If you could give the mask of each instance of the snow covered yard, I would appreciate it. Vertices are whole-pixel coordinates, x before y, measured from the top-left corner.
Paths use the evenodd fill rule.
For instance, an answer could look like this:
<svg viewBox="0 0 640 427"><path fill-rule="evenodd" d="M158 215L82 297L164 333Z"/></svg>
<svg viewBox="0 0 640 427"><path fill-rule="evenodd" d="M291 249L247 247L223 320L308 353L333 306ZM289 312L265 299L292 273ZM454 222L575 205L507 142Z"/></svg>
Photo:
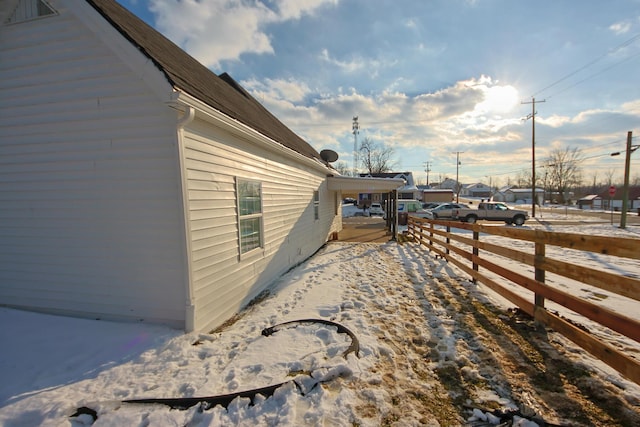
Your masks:
<svg viewBox="0 0 640 427"><path fill-rule="evenodd" d="M517 412L507 425L534 426L543 424L541 419L561 425L622 426L640 425L640 389L559 335L549 331L541 330L482 287L471 284L461 272L414 243L359 244L331 243L306 262L283 277L267 295L217 332L186 334L157 326L74 319L0 309L2 356L0 360L0 426L67 426L178 425L182 426L235 425L245 426L300 425L376 426L381 425L491 425L500 422L490 411ZM196 405L184 411L165 406L121 403L127 399L208 396L232 393L285 382L271 397L237 398L226 407ZM352 331L360 343L359 353L344 354L352 343L348 335L329 325L309 323L288 326L269 336L262 335L262 329L288 321L313 318L335 321ZM638 237L637 230L623 231L596 224L592 231ZM97 411L97 420L87 414L71 417L81 406ZM630 354L640 356L639 343L625 342Z"/></svg>

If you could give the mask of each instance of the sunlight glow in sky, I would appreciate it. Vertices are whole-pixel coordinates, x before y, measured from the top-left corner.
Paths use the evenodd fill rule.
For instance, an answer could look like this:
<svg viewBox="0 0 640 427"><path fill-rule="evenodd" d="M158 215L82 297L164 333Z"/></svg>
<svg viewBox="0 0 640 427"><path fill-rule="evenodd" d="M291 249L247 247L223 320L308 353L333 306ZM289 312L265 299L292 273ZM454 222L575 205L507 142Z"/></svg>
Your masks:
<svg viewBox="0 0 640 427"><path fill-rule="evenodd" d="M334 149L346 165L352 165L353 144L352 117L359 116L360 137L394 148L397 170L412 171L419 183L426 183L425 164L431 164L430 182L456 175L455 152L461 152L460 181L468 183L491 180L504 186L508 178L531 169L531 120L522 120L532 112L531 97L541 102L536 105L536 158L542 163L553 149L578 147L584 156L583 171L585 182L606 181L610 175L621 182L624 159L609 154L624 149L628 130L640 136L640 0L585 0L578 2L543 0L534 3L516 0L260 0L118 0L216 73L228 72L289 127L319 150ZM632 158L631 177L640 176L640 155Z"/></svg>

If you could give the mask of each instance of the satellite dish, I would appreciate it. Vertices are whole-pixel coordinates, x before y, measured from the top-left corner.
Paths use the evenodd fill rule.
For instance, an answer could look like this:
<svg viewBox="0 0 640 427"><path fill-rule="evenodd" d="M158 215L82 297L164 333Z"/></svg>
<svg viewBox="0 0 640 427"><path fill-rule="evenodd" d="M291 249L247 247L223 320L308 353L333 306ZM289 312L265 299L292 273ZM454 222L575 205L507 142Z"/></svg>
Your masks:
<svg viewBox="0 0 640 427"><path fill-rule="evenodd" d="M325 162L330 163L334 162L339 159L338 158L338 154L334 151L329 149L325 149L320 152L321 157Z"/></svg>

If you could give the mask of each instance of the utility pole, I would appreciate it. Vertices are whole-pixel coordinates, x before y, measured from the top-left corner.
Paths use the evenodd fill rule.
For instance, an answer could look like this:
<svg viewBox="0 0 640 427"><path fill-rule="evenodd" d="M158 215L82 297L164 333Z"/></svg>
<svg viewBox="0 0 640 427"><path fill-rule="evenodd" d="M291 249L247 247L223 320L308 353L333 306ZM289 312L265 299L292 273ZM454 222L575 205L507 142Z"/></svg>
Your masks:
<svg viewBox="0 0 640 427"><path fill-rule="evenodd" d="M358 162L358 150L357 137L359 130L358 116L354 116L353 119L352 130L354 137L353 161L353 176L355 177L357 176Z"/></svg>
<svg viewBox="0 0 640 427"><path fill-rule="evenodd" d="M638 149L640 145L632 145L632 131L629 131L627 135L626 155L625 160L624 176L624 180L622 202L622 206L620 226L621 230L626 228L626 223L628 207L629 189L630 158L632 153ZM611 153L611 156L621 155L619 151L615 153Z"/></svg>
<svg viewBox="0 0 640 427"><path fill-rule="evenodd" d="M491 201L493 196L492 176L490 175L486 176L484 176L489 178L489 189L490 187L489 197L488 201Z"/></svg>
<svg viewBox="0 0 640 427"><path fill-rule="evenodd" d="M532 119L532 217L536 218L535 217L536 193L536 185L535 162L535 116L537 113L535 109L536 100L532 96L532 101L528 102L521 102L521 104L532 104L532 113L528 115L525 120ZM547 100L537 101L538 102L544 102Z"/></svg>
<svg viewBox="0 0 640 427"><path fill-rule="evenodd" d="M456 203L459 203L459 201L460 185L459 180L459 167L460 163L459 159L459 155L464 152L457 151L456 154Z"/></svg>
<svg viewBox="0 0 640 427"><path fill-rule="evenodd" d="M426 183L428 188L429 184L429 173L431 170L431 162L427 161L424 165L425 165L425 171L427 175L427 181Z"/></svg>

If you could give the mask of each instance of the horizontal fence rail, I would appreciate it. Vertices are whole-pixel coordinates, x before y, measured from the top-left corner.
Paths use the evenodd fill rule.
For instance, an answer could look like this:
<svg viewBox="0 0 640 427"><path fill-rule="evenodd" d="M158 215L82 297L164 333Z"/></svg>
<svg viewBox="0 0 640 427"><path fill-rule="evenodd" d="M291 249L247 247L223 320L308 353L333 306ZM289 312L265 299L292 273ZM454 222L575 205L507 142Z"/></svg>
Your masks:
<svg viewBox="0 0 640 427"><path fill-rule="evenodd" d="M461 223L452 221L432 220L410 216L408 220L408 236L471 276L474 282L480 282L511 302L540 322L560 333L634 382L640 385L640 361L601 340L582 328L545 308L545 300L549 300L640 343L640 321L616 312L546 283L546 272L604 290L640 302L640 279L567 262L546 255L549 246L605 255L613 257L640 260L640 239L607 237L524 229L516 227ZM528 242L531 248L529 252L480 240L487 235L505 237L513 241ZM495 262L496 258L485 254L497 255L531 268L531 275L526 275ZM533 299L525 292L517 292L505 286L504 280L495 279L482 272L481 267L526 290L533 292Z"/></svg>

